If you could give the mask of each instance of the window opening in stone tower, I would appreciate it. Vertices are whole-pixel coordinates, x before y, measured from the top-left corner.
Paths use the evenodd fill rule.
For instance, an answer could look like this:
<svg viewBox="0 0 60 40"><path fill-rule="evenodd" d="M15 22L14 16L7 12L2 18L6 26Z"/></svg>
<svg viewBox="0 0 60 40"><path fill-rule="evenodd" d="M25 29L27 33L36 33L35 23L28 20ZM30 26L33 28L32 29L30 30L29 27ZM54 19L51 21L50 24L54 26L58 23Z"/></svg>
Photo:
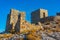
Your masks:
<svg viewBox="0 0 60 40"><path fill-rule="evenodd" d="M43 12L43 18L45 18L45 12Z"/></svg>

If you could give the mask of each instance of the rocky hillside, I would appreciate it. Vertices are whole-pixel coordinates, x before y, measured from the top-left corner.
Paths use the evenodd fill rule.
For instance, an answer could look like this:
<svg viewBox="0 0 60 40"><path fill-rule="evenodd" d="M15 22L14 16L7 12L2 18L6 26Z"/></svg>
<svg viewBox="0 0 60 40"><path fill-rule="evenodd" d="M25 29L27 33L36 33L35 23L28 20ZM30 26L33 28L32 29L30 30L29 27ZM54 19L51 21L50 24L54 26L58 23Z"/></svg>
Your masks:
<svg viewBox="0 0 60 40"><path fill-rule="evenodd" d="M47 22L41 25L41 26L44 28L33 32L31 31L27 34L22 34L26 36L22 38L25 38L27 40L60 40L60 21L54 20L56 21ZM21 38L20 37L20 39L21 39Z"/></svg>

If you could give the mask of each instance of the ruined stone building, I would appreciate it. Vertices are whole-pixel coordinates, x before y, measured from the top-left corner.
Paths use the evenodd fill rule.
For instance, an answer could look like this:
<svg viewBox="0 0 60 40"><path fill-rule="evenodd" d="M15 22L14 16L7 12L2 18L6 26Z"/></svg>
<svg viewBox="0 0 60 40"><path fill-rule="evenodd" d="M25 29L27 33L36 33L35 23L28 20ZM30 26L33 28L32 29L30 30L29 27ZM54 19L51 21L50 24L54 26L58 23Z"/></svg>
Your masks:
<svg viewBox="0 0 60 40"><path fill-rule="evenodd" d="M39 9L37 10L32 12L31 15L31 23L34 24L38 24L38 22L45 23L43 22L52 21L54 20L54 16L48 16L48 11L44 9Z"/></svg>
<svg viewBox="0 0 60 40"><path fill-rule="evenodd" d="M25 12L20 12L17 10L11 9L10 12L10 14L8 14L7 18L6 31L7 32L12 31L16 31L16 32L20 31L20 27L22 23L25 19Z"/></svg>
<svg viewBox="0 0 60 40"><path fill-rule="evenodd" d="M44 18L48 17L48 11L44 9L39 9L37 10L32 12L31 15L31 23L36 23L36 25L38 21L39 23L41 19Z"/></svg>

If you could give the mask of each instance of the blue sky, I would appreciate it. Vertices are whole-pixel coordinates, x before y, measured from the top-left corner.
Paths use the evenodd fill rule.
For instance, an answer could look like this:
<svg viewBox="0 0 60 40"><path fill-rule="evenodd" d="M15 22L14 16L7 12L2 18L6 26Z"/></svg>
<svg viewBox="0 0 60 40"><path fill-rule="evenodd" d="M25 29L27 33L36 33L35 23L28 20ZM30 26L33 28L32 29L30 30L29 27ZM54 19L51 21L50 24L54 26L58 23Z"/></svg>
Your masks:
<svg viewBox="0 0 60 40"><path fill-rule="evenodd" d="M0 32L4 31L6 26L7 14L9 14L11 8L13 8L20 11L25 11L26 13L26 20L30 22L30 16L31 12L40 8L43 8L48 10L49 16L55 16L56 14L56 12L60 12L60 0L0 0Z"/></svg>

